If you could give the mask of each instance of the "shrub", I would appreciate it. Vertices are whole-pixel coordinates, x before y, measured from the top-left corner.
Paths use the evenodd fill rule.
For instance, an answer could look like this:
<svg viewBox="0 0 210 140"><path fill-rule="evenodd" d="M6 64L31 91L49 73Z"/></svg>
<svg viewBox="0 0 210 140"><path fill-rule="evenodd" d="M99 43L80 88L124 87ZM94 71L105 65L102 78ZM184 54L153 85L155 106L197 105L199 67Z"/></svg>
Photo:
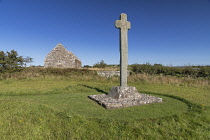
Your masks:
<svg viewBox="0 0 210 140"><path fill-rule="evenodd" d="M198 67L193 66L177 67L172 67L164 66L160 64L156 64L152 65L148 63L144 64L135 64L131 65L131 70L136 73L144 73L154 75L167 75L181 77L195 77L193 78L200 77L210 77L210 66L196 66Z"/></svg>
<svg viewBox="0 0 210 140"><path fill-rule="evenodd" d="M101 61L96 63L96 64L93 65L94 68L104 68L108 65L103 61L105 60L101 60Z"/></svg>

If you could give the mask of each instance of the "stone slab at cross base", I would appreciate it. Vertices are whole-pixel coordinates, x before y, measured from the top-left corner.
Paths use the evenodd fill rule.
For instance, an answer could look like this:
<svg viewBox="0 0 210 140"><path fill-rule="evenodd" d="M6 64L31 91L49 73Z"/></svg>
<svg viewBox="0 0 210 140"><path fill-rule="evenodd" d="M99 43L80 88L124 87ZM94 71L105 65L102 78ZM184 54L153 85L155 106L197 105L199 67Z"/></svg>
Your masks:
<svg viewBox="0 0 210 140"><path fill-rule="evenodd" d="M148 95L140 93L138 93L135 87L126 86L128 87L126 87L117 86L113 87L108 95L104 94L94 95L87 96L91 99L95 101L107 109L125 108L126 107L136 106L148 104L153 103L160 103L162 102L162 98L160 98L153 96Z"/></svg>

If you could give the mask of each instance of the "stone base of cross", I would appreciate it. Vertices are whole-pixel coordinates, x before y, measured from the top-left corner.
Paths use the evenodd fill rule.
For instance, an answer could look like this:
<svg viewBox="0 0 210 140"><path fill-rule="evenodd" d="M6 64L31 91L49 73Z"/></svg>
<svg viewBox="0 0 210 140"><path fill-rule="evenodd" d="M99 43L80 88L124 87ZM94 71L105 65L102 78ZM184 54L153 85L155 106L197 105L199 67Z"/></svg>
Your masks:
<svg viewBox="0 0 210 140"><path fill-rule="evenodd" d="M148 104L153 103L160 103L162 102L162 98L159 98L157 97L144 94L138 92L135 87L128 87L130 86L125 87L119 86L115 86L117 87L112 87L110 92L107 96L106 94L90 95L88 97L93 100L97 102L100 106L101 105L107 109L125 108L126 107L136 106Z"/></svg>
<svg viewBox="0 0 210 140"><path fill-rule="evenodd" d="M138 92L135 87L128 86L126 87L118 86L114 86L113 88L112 86L110 93L109 92L108 96L118 100L122 99L131 98L139 98L140 96Z"/></svg>

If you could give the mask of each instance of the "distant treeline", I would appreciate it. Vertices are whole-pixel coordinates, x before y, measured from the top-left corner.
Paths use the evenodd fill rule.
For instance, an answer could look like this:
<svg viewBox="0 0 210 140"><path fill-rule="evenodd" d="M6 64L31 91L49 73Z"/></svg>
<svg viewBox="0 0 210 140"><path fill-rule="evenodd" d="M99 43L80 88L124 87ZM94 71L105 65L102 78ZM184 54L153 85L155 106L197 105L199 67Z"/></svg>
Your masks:
<svg viewBox="0 0 210 140"><path fill-rule="evenodd" d="M144 73L154 75L168 75L180 77L195 77L193 78L202 77L206 77L210 78L210 66L192 66L174 67L164 66L160 64L153 64L155 65L147 64L132 64L131 66L131 70L136 73Z"/></svg>

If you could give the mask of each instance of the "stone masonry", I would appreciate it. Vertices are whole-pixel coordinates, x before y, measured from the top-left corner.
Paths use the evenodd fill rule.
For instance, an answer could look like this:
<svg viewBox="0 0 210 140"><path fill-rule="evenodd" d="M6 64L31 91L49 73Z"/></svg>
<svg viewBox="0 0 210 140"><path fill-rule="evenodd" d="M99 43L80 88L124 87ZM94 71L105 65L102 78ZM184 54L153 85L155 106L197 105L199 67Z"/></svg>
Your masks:
<svg viewBox="0 0 210 140"><path fill-rule="evenodd" d="M81 62L73 53L68 51L62 44L58 43L56 47L46 56L45 61L44 68L50 68L48 67L53 68L80 68L82 67L82 63Z"/></svg>
<svg viewBox="0 0 210 140"><path fill-rule="evenodd" d="M116 76L120 76L120 71L97 71L97 73L100 77L101 76L109 78L108 77ZM131 75L130 74L130 71L127 71L127 76Z"/></svg>
<svg viewBox="0 0 210 140"><path fill-rule="evenodd" d="M162 98L157 97L140 93L139 94L135 87L131 87L129 86L125 87L115 86L116 87L112 87L110 93L106 95L106 94L93 95L87 96L91 99L95 101L100 105L101 105L107 109L125 108L126 107L136 106L148 104L153 103L160 103L162 102Z"/></svg>

